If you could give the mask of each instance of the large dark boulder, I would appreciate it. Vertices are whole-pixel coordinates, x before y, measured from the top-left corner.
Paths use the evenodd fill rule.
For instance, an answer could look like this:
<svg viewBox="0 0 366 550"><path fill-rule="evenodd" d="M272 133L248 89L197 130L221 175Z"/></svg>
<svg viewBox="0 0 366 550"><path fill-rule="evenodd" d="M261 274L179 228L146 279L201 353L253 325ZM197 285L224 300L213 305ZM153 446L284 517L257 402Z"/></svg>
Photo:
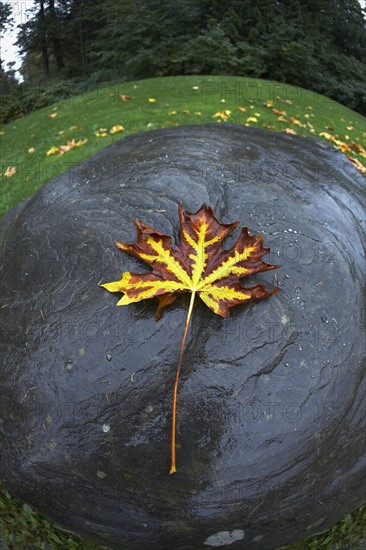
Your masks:
<svg viewBox="0 0 366 550"><path fill-rule="evenodd" d="M156 131L126 137L47 184L33 197L11 211L1 222L2 261L1 265L0 478L11 493L70 530L117 549L186 550L225 546L231 550L268 549L299 540L326 528L363 503L365 403L362 364L365 355L362 304L364 217L361 203L363 178L343 155L320 141L230 125L207 125ZM117 298L97 285L120 277L122 270L143 271L150 268L114 247L114 240L135 241L135 216L167 234L179 235L177 203L194 213L203 202L213 207L221 223L238 220L253 233L261 233L272 250L265 261L279 264L280 292L269 299L234 308L227 320L215 315L202 303L197 303L187 342L178 397L177 474L169 477L171 399L174 376L188 302L185 295L166 310L160 322L154 321L155 301L116 308ZM265 282L269 288L274 287L274 271L252 277L250 283Z"/></svg>

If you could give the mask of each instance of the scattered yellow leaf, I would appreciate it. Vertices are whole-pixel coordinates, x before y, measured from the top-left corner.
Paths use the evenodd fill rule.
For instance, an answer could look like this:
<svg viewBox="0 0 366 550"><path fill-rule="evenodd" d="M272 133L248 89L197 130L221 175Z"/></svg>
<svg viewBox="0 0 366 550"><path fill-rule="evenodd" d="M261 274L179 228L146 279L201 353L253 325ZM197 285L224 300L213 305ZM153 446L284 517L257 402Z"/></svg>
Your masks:
<svg viewBox="0 0 366 550"><path fill-rule="evenodd" d="M246 112L247 108L246 110L246 107L240 107L240 105L237 109L243 112Z"/></svg>
<svg viewBox="0 0 366 550"><path fill-rule="evenodd" d="M230 117L231 113L231 111L229 110L223 110L225 111L220 111L215 113L212 117L213 118L220 118L224 120L226 120Z"/></svg>
<svg viewBox="0 0 366 550"><path fill-rule="evenodd" d="M277 120L281 122L288 122L285 116L282 115L278 117Z"/></svg>
<svg viewBox="0 0 366 550"><path fill-rule="evenodd" d="M272 125L269 125L265 123L263 123L262 126L263 127L273 130L276 130L276 126Z"/></svg>
<svg viewBox="0 0 366 550"><path fill-rule="evenodd" d="M70 127L69 126L69 131L73 131L73 130L77 129L77 126L75 125Z"/></svg>
<svg viewBox="0 0 366 550"><path fill-rule="evenodd" d="M185 114L189 114L190 112L191 111L187 109L183 109L182 113Z"/></svg>
<svg viewBox="0 0 366 550"><path fill-rule="evenodd" d="M71 141L69 139L65 145L61 145L58 147L53 146L46 154L46 156L50 156L57 153L58 155L59 156L73 149L81 146L87 142L87 139L83 140L81 139L76 142L73 138Z"/></svg>
<svg viewBox="0 0 366 550"><path fill-rule="evenodd" d="M28 153L31 154L35 152L35 148L34 147L30 147L28 150Z"/></svg>
<svg viewBox="0 0 366 550"><path fill-rule="evenodd" d="M307 106L306 109L309 110L313 110L313 107L311 106Z"/></svg>
<svg viewBox="0 0 366 550"><path fill-rule="evenodd" d="M168 115L175 115L176 113L176 112L174 109L173 111L170 111L169 110Z"/></svg>
<svg viewBox="0 0 366 550"><path fill-rule="evenodd" d="M271 100L267 100L264 104L265 106L269 108L273 107L273 101Z"/></svg>
<svg viewBox="0 0 366 550"><path fill-rule="evenodd" d="M261 113L255 112L254 115L258 117L261 117Z"/></svg>
<svg viewBox="0 0 366 550"><path fill-rule="evenodd" d="M53 112L55 113L51 113L47 116L50 118L56 118L58 114L57 112Z"/></svg>
<svg viewBox="0 0 366 550"><path fill-rule="evenodd" d="M293 101L289 99L288 98L285 102L288 104L292 105L293 103Z"/></svg>
<svg viewBox="0 0 366 550"><path fill-rule="evenodd" d="M107 137L108 133L107 135L107 129L105 128L100 128L99 131L94 132L94 135L98 137Z"/></svg>
<svg viewBox="0 0 366 550"><path fill-rule="evenodd" d="M325 129L330 131L334 131L335 128L331 126L325 126Z"/></svg>
<svg viewBox="0 0 366 550"><path fill-rule="evenodd" d="M272 112L275 114L277 114L282 116L286 116L287 113L285 113L287 112L279 109L272 109Z"/></svg>
<svg viewBox="0 0 366 550"><path fill-rule="evenodd" d="M284 133L293 135L297 135L297 132L294 130L290 128L285 128L283 131Z"/></svg>
<svg viewBox="0 0 366 550"><path fill-rule="evenodd" d="M193 86L192 89L195 90L199 90L199 86Z"/></svg>
<svg viewBox="0 0 366 550"><path fill-rule="evenodd" d="M11 177L15 175L16 173L16 167L12 166L8 166L6 169L6 170L3 175L7 177Z"/></svg>
<svg viewBox="0 0 366 550"><path fill-rule="evenodd" d="M5 135L5 131L0 131L0 136L1 136Z"/></svg>
<svg viewBox="0 0 366 550"><path fill-rule="evenodd" d="M201 112L194 112L194 115L199 116L203 115L202 114Z"/></svg>
<svg viewBox="0 0 366 550"><path fill-rule="evenodd" d="M110 129L109 133L112 134L116 134L116 133L124 131L124 127L121 125L115 125Z"/></svg>
<svg viewBox="0 0 366 550"><path fill-rule="evenodd" d="M324 137L324 138L332 141L336 138L330 134L326 132L320 132L319 135L320 137Z"/></svg>
<svg viewBox="0 0 366 550"><path fill-rule="evenodd" d="M342 142L338 140L335 141L335 142L337 145L338 149L345 153L346 152L351 152L351 150L346 143Z"/></svg>
<svg viewBox="0 0 366 550"><path fill-rule="evenodd" d="M361 144L353 142L350 142L349 145L351 148L356 150L359 155L365 158L366 158L366 151L364 147Z"/></svg>
<svg viewBox="0 0 366 550"><path fill-rule="evenodd" d="M151 103L153 103L157 101L155 98L148 98L148 101Z"/></svg>
<svg viewBox="0 0 366 550"><path fill-rule="evenodd" d="M256 117L252 116L250 117L248 117L247 120L248 123L253 122L258 122L258 119Z"/></svg>
<svg viewBox="0 0 366 550"><path fill-rule="evenodd" d="M296 125L300 127L307 127L299 121L299 120L294 117L290 117L291 122Z"/></svg>
<svg viewBox="0 0 366 550"><path fill-rule="evenodd" d="M352 126L347 126L347 130L354 130L356 129Z"/></svg>
<svg viewBox="0 0 366 550"><path fill-rule="evenodd" d="M347 156L347 157L362 174L366 175L366 168L358 159L353 157Z"/></svg>
<svg viewBox="0 0 366 550"><path fill-rule="evenodd" d="M125 102L125 101L132 100L133 98L133 97L129 95L125 95L121 94L120 97L121 100Z"/></svg>
<svg viewBox="0 0 366 550"><path fill-rule="evenodd" d="M87 142L87 139L83 140L81 139L76 142L75 141L73 138L70 142L69 139L66 144L67 145L61 145L59 148L59 156L75 148L77 148L81 146Z"/></svg>
<svg viewBox="0 0 366 550"><path fill-rule="evenodd" d="M52 148L47 151L46 156L50 156L59 152L59 148L54 146Z"/></svg>

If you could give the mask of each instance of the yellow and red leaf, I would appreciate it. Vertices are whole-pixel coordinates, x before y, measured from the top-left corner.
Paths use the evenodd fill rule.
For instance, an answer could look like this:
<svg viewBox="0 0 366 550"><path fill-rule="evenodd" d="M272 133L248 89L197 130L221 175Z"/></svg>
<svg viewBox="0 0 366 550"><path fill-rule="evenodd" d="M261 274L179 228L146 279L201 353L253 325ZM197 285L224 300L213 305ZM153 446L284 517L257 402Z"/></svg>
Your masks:
<svg viewBox="0 0 366 550"><path fill-rule="evenodd" d="M120 292L124 294L116 305L124 305L155 297L160 299L159 312L161 308L161 297L167 294L175 295L185 292L196 292L211 310L225 318L229 315L229 308L239 303L261 299L271 295L277 290L269 292L261 285L249 288L245 288L239 283L239 279L260 271L265 271L279 267L264 263L261 258L270 250L263 247L263 236L250 236L247 228L243 228L236 242L228 251L221 246L224 238L236 228L239 222L224 225L218 222L211 208L203 205L196 214L186 213L180 205L179 212L181 227L181 241L179 246L173 247L171 238L152 228L139 220L135 221L137 229L137 242L133 244L116 242L117 247L153 266L153 272L145 274L125 272L120 280L100 285L112 292ZM173 301L173 295L169 302Z"/></svg>
<svg viewBox="0 0 366 550"><path fill-rule="evenodd" d="M239 223L222 224L218 221L210 207L204 205L195 213L185 212L180 204L179 211L181 231L180 244L174 248L171 238L136 218L137 241L131 244L120 242L115 243L118 248L144 261L153 268L150 273L140 274L129 272L122 273L122 279L100 285L111 292L120 292L124 294L116 305L125 305L156 297L160 301L155 316L159 320L162 309L174 302L179 293L191 292L191 299L180 349L173 394L171 449L171 474L176 472L175 457L175 436L177 389L185 342L196 293L214 313L228 318L230 308L238 304L265 298L278 292L278 285L270 292L261 284L246 288L241 285L240 279L252 274L277 268L262 261L262 257L270 251L263 247L263 236L250 236L246 227L242 228L241 232L235 243L228 249L222 248L222 243L226 237L236 229Z"/></svg>

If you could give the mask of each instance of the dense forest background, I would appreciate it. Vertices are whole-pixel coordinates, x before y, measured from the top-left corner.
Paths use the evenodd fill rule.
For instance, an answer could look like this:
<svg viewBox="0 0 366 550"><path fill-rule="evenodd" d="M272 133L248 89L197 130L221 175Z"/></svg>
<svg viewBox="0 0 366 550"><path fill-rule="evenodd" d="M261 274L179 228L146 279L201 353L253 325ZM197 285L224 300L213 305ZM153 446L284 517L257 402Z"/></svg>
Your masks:
<svg viewBox="0 0 366 550"><path fill-rule="evenodd" d="M2 101L1 120L5 122L78 91L83 92L105 83L168 75L211 74L250 76L274 80L306 88L324 94L361 113L366 115L366 27L365 14L357 0L239 0L124 0L37 0L24 23L18 27L18 44L23 55L22 74L24 82L19 84L11 67L0 67L0 81ZM0 31L12 23L10 3L0 2Z"/></svg>

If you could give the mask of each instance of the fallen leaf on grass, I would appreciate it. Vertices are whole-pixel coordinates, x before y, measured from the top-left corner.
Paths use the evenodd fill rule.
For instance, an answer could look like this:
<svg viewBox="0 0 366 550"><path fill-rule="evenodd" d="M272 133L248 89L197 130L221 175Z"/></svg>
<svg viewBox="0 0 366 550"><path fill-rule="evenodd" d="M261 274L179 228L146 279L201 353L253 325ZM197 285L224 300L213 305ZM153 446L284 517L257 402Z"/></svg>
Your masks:
<svg viewBox="0 0 366 550"><path fill-rule="evenodd" d="M213 115L212 114L212 118L220 118L224 120L226 120L230 117L231 113L231 111L229 110L225 110L217 112Z"/></svg>
<svg viewBox="0 0 366 550"><path fill-rule="evenodd" d="M97 137L107 137L108 133L107 134L107 129L105 128L100 128L99 131L94 132L94 135Z"/></svg>
<svg viewBox="0 0 366 550"><path fill-rule="evenodd" d="M364 147L361 144L353 142L349 142L349 144L348 144L350 148L356 150L357 153L364 158L366 158L366 151Z"/></svg>
<svg viewBox="0 0 366 550"><path fill-rule="evenodd" d="M51 118L56 118L58 114L59 113L56 112L48 114L48 117Z"/></svg>
<svg viewBox="0 0 366 550"><path fill-rule="evenodd" d="M180 245L173 247L171 238L137 219L135 221L137 232L137 242L132 244L116 242L118 248L144 261L153 268L151 272L142 274L124 272L120 280L100 285L109 291L124 293L116 304L121 306L157 297L159 302L155 317L159 320L162 309L174 302L179 294L189 292L191 297L180 349L173 393L171 443L171 462L170 475L176 472L175 450L177 390L185 343L196 293L213 312L225 318L229 316L230 308L236 305L269 297L278 292L278 284L271 292L260 284L245 289L239 281L244 277L279 267L264 263L261 257L269 252L269 248L263 248L263 236L250 236L246 227L241 230L241 234L229 250L222 247L222 242L240 223L220 224L211 209L204 204L195 214L184 211L180 204L179 209L181 232Z"/></svg>
<svg viewBox="0 0 366 550"><path fill-rule="evenodd" d="M157 101L156 98L148 98L148 102L153 103Z"/></svg>
<svg viewBox="0 0 366 550"><path fill-rule="evenodd" d="M8 166L6 169L6 170L3 175L7 177L11 177L15 175L16 173L16 167L12 166Z"/></svg>
<svg viewBox="0 0 366 550"><path fill-rule="evenodd" d="M267 100L264 104L265 106L269 108L273 107L273 101L271 100Z"/></svg>
<svg viewBox="0 0 366 550"><path fill-rule="evenodd" d="M83 145L87 142L87 139L81 140L83 139L78 140L76 143L74 139L70 140L72 141L68 140L66 144L59 147L59 156L64 154L64 153L68 152L73 149L77 148Z"/></svg>
<svg viewBox="0 0 366 550"><path fill-rule="evenodd" d="M46 154L46 156L50 156L54 154L58 154L58 156L60 156L71 150L79 147L83 145L87 142L87 139L82 140L82 139L78 140L76 143L74 139L70 141L69 139L65 145L61 145L58 147L53 146Z"/></svg>
<svg viewBox="0 0 366 550"><path fill-rule="evenodd" d="M237 106L237 109L243 112L246 112L247 108L243 106L239 106L238 108Z"/></svg>
<svg viewBox="0 0 366 550"><path fill-rule="evenodd" d="M364 175L366 175L366 168L358 159L347 155L347 157L354 165L359 171L361 173Z"/></svg>
<svg viewBox="0 0 366 550"><path fill-rule="evenodd" d="M258 122L258 119L256 117L252 116L250 118L249 116L246 120L248 123L253 122Z"/></svg>
<svg viewBox="0 0 366 550"><path fill-rule="evenodd" d="M320 132L319 135L321 137L325 137L323 138L327 139L331 141L334 141L336 138L332 135L327 132Z"/></svg>
<svg viewBox="0 0 366 550"><path fill-rule="evenodd" d="M176 115L176 111L174 109L173 111L169 111L168 114L169 115Z"/></svg>
<svg viewBox="0 0 366 550"><path fill-rule="evenodd" d="M346 143L339 140L334 140L334 143L337 145L338 149L344 153L349 152L351 153L352 151L350 148Z"/></svg>
<svg viewBox="0 0 366 550"><path fill-rule="evenodd" d="M50 156L59 152L59 147L56 147L54 146L52 147L47 151L46 156Z"/></svg>
<svg viewBox="0 0 366 550"><path fill-rule="evenodd" d="M35 148L34 147L30 147L29 149L28 147L28 153L31 154L35 152Z"/></svg>
<svg viewBox="0 0 366 550"><path fill-rule="evenodd" d="M129 95L125 95L121 94L120 97L121 100L125 102L125 101L132 100L133 98L133 97Z"/></svg>
<svg viewBox="0 0 366 550"><path fill-rule="evenodd" d="M337 139L336 137L326 132L320 132L318 136L323 137L328 140L334 143L334 144L338 149L344 153L349 152L347 153L352 153L352 149L351 147L353 143L352 141L351 144L347 144L347 143ZM363 149L361 145L361 150Z"/></svg>
<svg viewBox="0 0 366 550"><path fill-rule="evenodd" d="M285 116L287 115L286 111L285 111L278 109L272 109L272 111L275 115L276 114L280 115Z"/></svg>
<svg viewBox="0 0 366 550"><path fill-rule="evenodd" d="M121 125L115 125L110 129L109 133L111 134L115 134L124 131L124 127Z"/></svg>
<svg viewBox="0 0 366 550"><path fill-rule="evenodd" d="M284 116L282 115L278 117L277 120L283 122L288 122L287 118Z"/></svg>
<svg viewBox="0 0 366 550"><path fill-rule="evenodd" d="M284 133L293 135L297 135L297 132L294 130L290 128L285 128L283 131Z"/></svg>
<svg viewBox="0 0 366 550"><path fill-rule="evenodd" d="M290 117L290 119L291 123L300 127L306 127L306 125L302 123L297 119L294 117Z"/></svg>

